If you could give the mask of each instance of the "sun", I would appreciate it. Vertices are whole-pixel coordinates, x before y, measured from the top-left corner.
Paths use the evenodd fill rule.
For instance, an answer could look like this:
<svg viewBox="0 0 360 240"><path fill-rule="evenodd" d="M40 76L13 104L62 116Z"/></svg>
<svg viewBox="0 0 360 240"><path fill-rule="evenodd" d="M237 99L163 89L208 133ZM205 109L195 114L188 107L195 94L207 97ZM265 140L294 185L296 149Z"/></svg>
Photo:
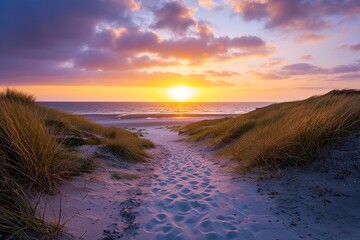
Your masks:
<svg viewBox="0 0 360 240"><path fill-rule="evenodd" d="M186 101L190 99L195 95L196 91L195 89L190 87L184 86L177 86L175 87L169 88L167 91L168 96L174 100L177 101Z"/></svg>

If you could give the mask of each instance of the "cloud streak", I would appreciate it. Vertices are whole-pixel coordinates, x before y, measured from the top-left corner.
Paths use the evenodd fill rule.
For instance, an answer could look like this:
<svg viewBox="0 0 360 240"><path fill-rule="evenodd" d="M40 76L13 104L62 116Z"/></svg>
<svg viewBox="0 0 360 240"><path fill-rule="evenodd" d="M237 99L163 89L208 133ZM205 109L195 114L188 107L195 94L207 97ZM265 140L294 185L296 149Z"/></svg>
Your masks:
<svg viewBox="0 0 360 240"><path fill-rule="evenodd" d="M331 17L340 17L357 16L360 12L360 2L356 0L349 0L345 1L335 0L331 1L325 0L312 0L314 1L302 0L291 1L287 0L245 0L241 1L235 0L225 0L232 7L233 11L241 16L245 21L263 21L266 28L271 29L301 30L310 31L323 29L333 25L334 21Z"/></svg>
<svg viewBox="0 0 360 240"><path fill-rule="evenodd" d="M324 68L313 65L306 63L297 63L283 66L279 69L275 70L262 72L262 70L254 73L263 79L268 80L277 80L288 79L292 77L305 76L331 76L335 75L335 77L331 77L331 79L342 79L347 80L345 79L355 78L355 80L360 73L360 62L355 62L357 63L342 65L338 65L331 68ZM347 75L340 75L345 74Z"/></svg>

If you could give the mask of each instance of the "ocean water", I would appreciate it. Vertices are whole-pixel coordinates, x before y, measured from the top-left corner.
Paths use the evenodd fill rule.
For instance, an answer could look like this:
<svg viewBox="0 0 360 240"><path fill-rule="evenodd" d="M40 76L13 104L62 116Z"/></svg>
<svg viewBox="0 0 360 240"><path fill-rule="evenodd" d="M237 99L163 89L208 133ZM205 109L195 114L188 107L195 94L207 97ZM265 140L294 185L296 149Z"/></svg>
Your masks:
<svg viewBox="0 0 360 240"><path fill-rule="evenodd" d="M268 102L184 102L180 103L172 102L95 102L40 102L41 105L67 112L80 115L107 115L116 116L119 118L150 118L175 117L180 115L184 117L207 116L236 115L244 113L272 104Z"/></svg>

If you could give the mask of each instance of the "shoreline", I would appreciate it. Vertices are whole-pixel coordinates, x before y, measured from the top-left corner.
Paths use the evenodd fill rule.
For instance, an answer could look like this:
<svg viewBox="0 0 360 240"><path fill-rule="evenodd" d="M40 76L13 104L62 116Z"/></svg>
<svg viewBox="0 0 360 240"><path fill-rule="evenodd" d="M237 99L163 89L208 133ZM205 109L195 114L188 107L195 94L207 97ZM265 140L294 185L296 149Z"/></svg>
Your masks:
<svg viewBox="0 0 360 240"><path fill-rule="evenodd" d="M204 120L221 119L221 118L234 117L238 116L238 114L216 114L218 115L210 114L189 114L180 116L176 114L152 114L150 119L143 118L145 116L149 116L149 114L144 115L138 114L134 114L124 117L119 118L119 116L115 114L88 114L84 115L79 115L89 120L102 125L109 126L125 128L136 127L161 127L177 125L178 126L185 125L187 124Z"/></svg>

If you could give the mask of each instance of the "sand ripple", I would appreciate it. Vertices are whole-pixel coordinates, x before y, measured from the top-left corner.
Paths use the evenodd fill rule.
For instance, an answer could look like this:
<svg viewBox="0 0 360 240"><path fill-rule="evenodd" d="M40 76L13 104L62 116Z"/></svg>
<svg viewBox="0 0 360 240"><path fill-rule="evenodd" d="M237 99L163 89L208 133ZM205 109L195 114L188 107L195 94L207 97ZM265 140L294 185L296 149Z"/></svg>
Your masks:
<svg viewBox="0 0 360 240"><path fill-rule="evenodd" d="M156 136L149 135L156 142L162 144L172 155L163 161L158 173L158 177L154 182L148 197L144 199L144 204L139 209L140 215L138 219L140 226L137 239L207 239L211 240L222 239L260 239L259 232L269 229L273 231L263 239L297 239L291 231L287 231L279 221L270 216L265 206L268 202L260 199L253 186L243 182L233 182L230 177L220 173L219 167L212 162L206 159L199 153L197 148L189 147L188 143L175 142L176 137L174 133L164 131L159 137L159 129ZM285 238L276 238L277 233L284 234Z"/></svg>

